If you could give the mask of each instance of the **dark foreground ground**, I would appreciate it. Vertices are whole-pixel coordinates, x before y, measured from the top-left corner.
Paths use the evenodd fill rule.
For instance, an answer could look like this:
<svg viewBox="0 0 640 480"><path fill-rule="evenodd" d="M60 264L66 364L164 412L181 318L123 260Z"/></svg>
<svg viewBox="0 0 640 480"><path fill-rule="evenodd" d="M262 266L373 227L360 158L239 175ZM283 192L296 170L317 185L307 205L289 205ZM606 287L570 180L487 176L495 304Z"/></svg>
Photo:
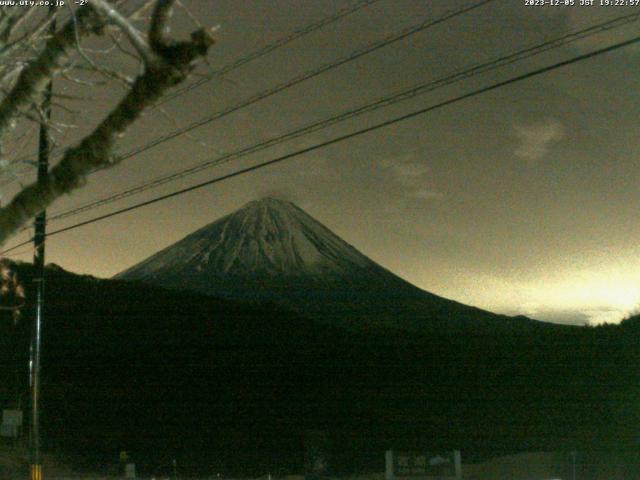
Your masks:
<svg viewBox="0 0 640 480"><path fill-rule="evenodd" d="M531 452L493 458L480 463L463 463L463 478L467 480L570 480L574 479L587 480L632 480L640 478L638 459L627 458L608 452L577 452L575 459L571 453L555 452ZM47 480L114 480L122 477L107 472L89 473L77 472L51 457L46 457L44 464L44 475ZM5 449L0 449L0 479L5 480L28 480L28 466L24 458ZM292 474L281 476L268 472L259 477L235 477L231 478L213 473L197 477L187 477L179 473L178 478L192 478L196 480L304 480L305 476ZM385 480L384 472L343 476L328 476L325 480ZM174 480L174 476L151 476L145 475L137 478L164 480Z"/></svg>

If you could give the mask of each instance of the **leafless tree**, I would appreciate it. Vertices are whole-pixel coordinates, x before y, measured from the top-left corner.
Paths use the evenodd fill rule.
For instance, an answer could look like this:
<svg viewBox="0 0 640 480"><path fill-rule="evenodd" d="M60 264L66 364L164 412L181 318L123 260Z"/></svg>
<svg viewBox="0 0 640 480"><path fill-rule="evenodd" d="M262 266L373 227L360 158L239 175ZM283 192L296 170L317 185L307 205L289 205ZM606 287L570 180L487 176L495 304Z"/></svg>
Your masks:
<svg viewBox="0 0 640 480"><path fill-rule="evenodd" d="M52 167L47 181L24 186L0 211L0 246L31 219L58 198L82 186L89 172L114 166L121 160L115 152L119 140L133 124L169 90L186 79L207 53L214 41L211 29L197 27L186 40L173 39L169 34L172 11L182 4L176 0L88 0L85 6L55 8L18 6L0 6L0 168L16 168L16 161L12 159L27 135L45 121L53 131L62 132L70 127L59 120L50 121L41 107L48 83L54 77L77 85L84 84L91 88L89 97L95 97L101 89L117 82L124 91L98 121L66 148ZM55 94L52 100L58 109L73 113L73 102L83 101L77 87L72 94ZM55 17L58 22L54 32L50 27Z"/></svg>

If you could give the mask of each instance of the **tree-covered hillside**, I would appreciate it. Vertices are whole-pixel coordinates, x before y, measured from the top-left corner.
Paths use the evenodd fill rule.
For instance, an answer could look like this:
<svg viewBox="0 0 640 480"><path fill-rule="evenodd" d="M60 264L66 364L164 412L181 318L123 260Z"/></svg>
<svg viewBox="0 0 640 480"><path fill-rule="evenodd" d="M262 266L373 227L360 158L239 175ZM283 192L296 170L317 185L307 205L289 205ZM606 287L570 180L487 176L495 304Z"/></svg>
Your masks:
<svg viewBox="0 0 640 480"><path fill-rule="evenodd" d="M461 448L469 460L512 451L596 448L629 449L637 447L640 420L639 319L631 319L616 327L555 329L504 335L441 332L423 336L389 330L366 334L318 324L273 305L236 303L185 292L174 292L133 283L75 275L54 267L48 269L43 355L44 442L47 450L63 452L75 461L104 467L117 461L118 452L126 449L146 472L164 471L176 457L186 471L258 474L267 471L302 471L304 434L312 428L326 431L330 440L331 464L334 472L380 470L385 448ZM7 316L2 322L2 396L8 403L15 395L13 378L17 364L20 391L26 390L29 306L15 328ZM31 265L19 265L20 279L30 288Z"/></svg>

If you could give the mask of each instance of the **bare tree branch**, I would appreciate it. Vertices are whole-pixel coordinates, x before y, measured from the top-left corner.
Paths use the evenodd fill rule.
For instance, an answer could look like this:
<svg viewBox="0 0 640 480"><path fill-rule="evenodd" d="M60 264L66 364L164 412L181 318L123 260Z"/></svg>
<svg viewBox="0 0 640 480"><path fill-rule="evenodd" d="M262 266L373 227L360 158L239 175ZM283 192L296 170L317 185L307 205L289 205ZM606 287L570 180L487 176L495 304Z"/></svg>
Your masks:
<svg viewBox="0 0 640 480"><path fill-rule="evenodd" d="M159 54L166 45L166 41L169 19L172 13L175 0L158 0L153 11L149 33L149 42L152 49Z"/></svg>
<svg viewBox="0 0 640 480"><path fill-rule="evenodd" d="M53 167L45 183L34 183L22 189L5 208L0 209L0 245L31 218L43 210L56 199L82 186L90 172L98 169L111 167L122 160L113 155L114 145L130 126L170 88L184 81L194 68L197 60L204 57L214 42L211 32L203 29L193 32L189 41L170 41L165 37L166 25L173 2L169 0L157 0L149 32L149 42L153 57L152 61L144 63L145 69L135 80L128 92L120 102L92 132L75 146L67 150L58 164ZM11 94L0 106L0 134L23 105L27 104L34 93L41 92L52 71L59 69L65 50L72 47L75 42L74 22L70 22L47 43L44 52L31 64L25 68ZM85 32L92 31L101 32L103 23L94 15L78 14L78 26Z"/></svg>
<svg viewBox="0 0 640 480"><path fill-rule="evenodd" d="M0 141L21 109L29 104L32 98L41 94L54 72L58 70L67 51L75 45L76 34L74 21L69 21L63 28L47 41L44 49L39 56L22 70L15 85L11 91L0 104ZM79 33L86 33L90 32L99 33L103 27L103 22L97 17L92 9L83 9L78 15L77 21Z"/></svg>
<svg viewBox="0 0 640 480"><path fill-rule="evenodd" d="M101 66L94 62L85 51L81 43L81 41L77 26L77 19L75 13L72 9L72 17L76 26L76 49L79 54L92 69L100 73L105 77L116 80L124 84L126 88L130 87L133 82L131 78L118 72ZM120 20L118 23L119 27L121 22L124 26L128 24L127 20L118 13L114 8L107 4L107 10L108 14L116 16ZM138 31L129 24L130 29L136 32ZM100 4L105 3L100 0L93 0ZM148 47L145 46L144 51L149 51ZM140 41L144 42L140 36Z"/></svg>
<svg viewBox="0 0 640 480"><path fill-rule="evenodd" d="M141 61L139 57L138 57L133 53L126 49L124 45L122 45L121 39L117 36L110 33L109 35L114 44L115 47L121 52L127 56L136 60L139 62Z"/></svg>
<svg viewBox="0 0 640 480"><path fill-rule="evenodd" d="M150 63L154 61L153 53L139 31L123 16L105 0L92 0L92 6L112 23L118 26L122 32L126 34L132 45L146 63Z"/></svg>

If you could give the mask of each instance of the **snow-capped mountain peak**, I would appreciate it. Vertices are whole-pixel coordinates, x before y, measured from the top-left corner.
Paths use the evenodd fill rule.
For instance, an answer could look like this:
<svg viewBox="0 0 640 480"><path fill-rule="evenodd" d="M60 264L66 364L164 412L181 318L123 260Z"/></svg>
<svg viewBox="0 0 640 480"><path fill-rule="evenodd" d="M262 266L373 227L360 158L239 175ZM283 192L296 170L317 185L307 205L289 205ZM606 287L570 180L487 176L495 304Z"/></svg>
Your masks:
<svg viewBox="0 0 640 480"><path fill-rule="evenodd" d="M239 300L279 302L311 318L361 328L388 326L405 330L423 331L427 329L476 328L500 329L531 324L529 319L512 319L458 303L419 289L372 261L291 202L272 198L267 198L251 202L235 212L204 227L116 276L120 279L137 281L169 288L196 291L210 295Z"/></svg>
<svg viewBox="0 0 640 480"><path fill-rule="evenodd" d="M224 274L235 275L277 275L294 276L334 274L343 275L352 271L374 266L374 263L291 202L272 198L266 198L248 203L237 211L200 229L173 245L161 251L139 264L119 274L119 278L149 279L177 268L181 271L208 272L216 276Z"/></svg>

